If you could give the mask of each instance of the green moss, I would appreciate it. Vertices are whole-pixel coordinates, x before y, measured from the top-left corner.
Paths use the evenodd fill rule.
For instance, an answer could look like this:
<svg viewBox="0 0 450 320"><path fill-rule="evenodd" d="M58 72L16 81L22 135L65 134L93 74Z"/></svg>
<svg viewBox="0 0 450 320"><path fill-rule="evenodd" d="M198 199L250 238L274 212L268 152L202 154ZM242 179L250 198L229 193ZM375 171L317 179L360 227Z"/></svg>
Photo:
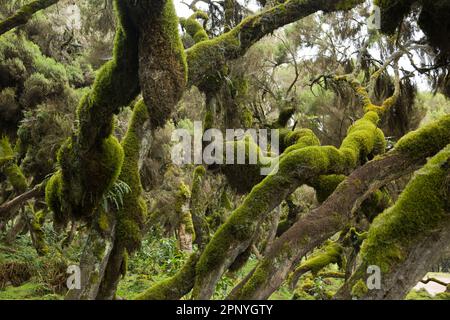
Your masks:
<svg viewBox="0 0 450 320"><path fill-rule="evenodd" d="M355 298L361 298L368 293L368 288L362 279L358 280L352 288L351 291L351 296Z"/></svg>
<svg viewBox="0 0 450 320"><path fill-rule="evenodd" d="M179 186L177 195L175 208L180 219L180 224L184 224L186 233L193 235L193 241L195 237L195 232L191 213L188 206L190 197L191 197L191 193L188 186L182 182Z"/></svg>
<svg viewBox="0 0 450 320"><path fill-rule="evenodd" d="M64 216L62 209L62 175L61 171L57 171L49 180L46 185L45 193L45 197L47 205L54 214L54 219L57 223L61 223L68 218Z"/></svg>
<svg viewBox="0 0 450 320"><path fill-rule="evenodd" d="M48 289L43 284L32 282L28 282L18 287L11 286L7 287L3 290L0 290L0 300L40 300L45 295L50 293Z"/></svg>
<svg viewBox="0 0 450 320"><path fill-rule="evenodd" d="M273 159L267 156L254 141L250 135L249 135L238 141L231 141L227 142L223 149L224 155L224 165L221 166L221 170L227 178L227 180L232 188L237 192L241 194L247 193L255 185L261 181L264 177L261 173L261 169L270 167ZM245 164L235 165L234 164L228 165L226 164L227 162L238 163L238 154L244 154ZM226 159L227 155L226 149L230 147L234 149L233 154L234 158L232 162ZM256 163L250 163L250 160L255 160L250 157L252 155L256 155L256 159Z"/></svg>
<svg viewBox="0 0 450 320"><path fill-rule="evenodd" d="M3 170L3 171L6 176L16 192L21 193L25 192L27 190L28 184L26 179L21 169L16 164L12 164L8 166Z"/></svg>
<svg viewBox="0 0 450 320"><path fill-rule="evenodd" d="M202 41L208 40L209 38L206 32L203 27L196 19L199 18L206 20L208 19L208 17L205 12L198 11L192 15L188 18L181 18L180 20L180 24L193 39L195 43L198 43Z"/></svg>
<svg viewBox="0 0 450 320"><path fill-rule="evenodd" d="M223 80L228 72L228 68L226 65L226 57L234 51L239 50L240 46L240 42L238 38L239 28L234 28L233 30L213 39L202 41L194 46L186 50L187 59L189 67L189 82L196 85L200 90L206 93L214 92L220 88Z"/></svg>
<svg viewBox="0 0 450 320"><path fill-rule="evenodd" d="M450 140L450 115L445 115L438 120L418 129L418 130L409 133L398 141L394 148L398 151L414 158L434 155L448 144Z"/></svg>
<svg viewBox="0 0 450 320"><path fill-rule="evenodd" d="M140 35L139 42L139 82L144 100L151 115L150 122L153 128L163 127L170 118L176 106L184 91L187 80L187 68L186 57L183 45L179 35L179 23L172 0L156 3L146 3L135 7L131 1L127 1L127 5L134 24L137 28ZM154 76L155 73L160 75L157 77Z"/></svg>
<svg viewBox="0 0 450 320"><path fill-rule="evenodd" d="M324 202L334 191L337 187L346 177L343 175L322 175L317 178L312 180L310 184L316 191L316 197L319 203Z"/></svg>
<svg viewBox="0 0 450 320"><path fill-rule="evenodd" d="M365 265L378 265L384 273L389 272L394 265L404 260L408 252L408 248L437 227L445 217L447 196L444 191L448 172L448 163L450 156L450 146L448 146L435 156L419 171L415 175L400 196L395 205L376 217L369 230L368 236L361 249L361 256Z"/></svg>
<svg viewBox="0 0 450 320"><path fill-rule="evenodd" d="M9 182L13 187L16 192L20 194L26 191L28 186L27 180L24 175L22 171L19 167L14 161L15 155L8 138L3 136L0 141L0 171L7 177Z"/></svg>
<svg viewBox="0 0 450 320"><path fill-rule="evenodd" d="M254 234L261 218L273 208L274 196L279 199L284 199L293 188L307 182L310 178L330 174L342 173L365 161L366 156L373 152L377 135L377 125L380 117L374 112L369 111L349 129L348 134L339 149L331 146L311 146L295 150L281 155L278 172L274 175L270 175L254 187L245 199L240 207L235 210L224 224L219 228L210 242L206 247L197 266L197 271L201 274L206 274L225 259L231 245L237 241L241 242L249 240ZM248 168L245 176L248 175Z"/></svg>
<svg viewBox="0 0 450 320"><path fill-rule="evenodd" d="M64 213L77 219L87 219L93 216L94 211L107 190L113 186L120 173L124 156L123 150L116 138L112 136L113 122L113 115L119 112L121 108L127 105L139 93L138 68L138 35L127 15L125 5L122 1L114 0L117 25L113 53L113 59L104 65L98 72L92 88L81 100L77 111L77 118L79 125L77 135L68 140L59 151L58 158L62 173L61 182L62 195L61 200ZM54 195L47 197L54 200Z"/></svg>
<svg viewBox="0 0 450 320"><path fill-rule="evenodd" d="M283 138L283 145L286 149L282 152L285 154L295 150L310 146L320 146L320 141L310 129L297 129L286 134L282 136Z"/></svg>
<svg viewBox="0 0 450 320"><path fill-rule="evenodd" d="M315 275L324 268L329 265L333 263L337 263L338 265L342 265L342 257L343 249L341 245L336 242L330 241L325 243L323 247L314 253L295 270L294 273L310 271Z"/></svg>
<svg viewBox="0 0 450 320"><path fill-rule="evenodd" d="M101 211L98 218L97 222L99 227L101 231L108 231L110 226L109 221L107 214L103 211Z"/></svg>

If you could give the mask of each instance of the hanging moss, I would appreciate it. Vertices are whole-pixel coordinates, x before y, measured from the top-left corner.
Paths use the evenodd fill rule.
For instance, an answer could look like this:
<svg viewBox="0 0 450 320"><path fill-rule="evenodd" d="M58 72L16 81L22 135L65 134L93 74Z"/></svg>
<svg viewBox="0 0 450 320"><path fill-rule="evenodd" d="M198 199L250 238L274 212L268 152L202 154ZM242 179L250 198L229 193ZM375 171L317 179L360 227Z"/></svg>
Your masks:
<svg viewBox="0 0 450 320"><path fill-rule="evenodd" d="M139 31L139 82L141 86L143 98L151 115L151 124L153 128L162 127L170 117L175 110L174 109L184 91L187 80L187 64L183 45L179 35L179 23L172 0L160 2L148 1L136 3L129 0L127 6L133 23Z"/></svg>

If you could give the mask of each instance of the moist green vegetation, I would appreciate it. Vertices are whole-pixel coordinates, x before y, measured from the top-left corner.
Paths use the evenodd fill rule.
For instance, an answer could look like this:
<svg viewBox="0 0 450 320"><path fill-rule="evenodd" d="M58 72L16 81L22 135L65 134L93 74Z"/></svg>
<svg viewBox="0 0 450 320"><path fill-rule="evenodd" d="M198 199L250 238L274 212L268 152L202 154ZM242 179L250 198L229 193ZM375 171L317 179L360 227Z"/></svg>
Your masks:
<svg viewBox="0 0 450 320"><path fill-rule="evenodd" d="M330 241L330 242L325 243L323 247L309 257L303 262L300 265L294 272L294 273L310 271L314 274L316 274L324 268L330 264L335 263L342 267L342 259L343 247L338 243Z"/></svg>

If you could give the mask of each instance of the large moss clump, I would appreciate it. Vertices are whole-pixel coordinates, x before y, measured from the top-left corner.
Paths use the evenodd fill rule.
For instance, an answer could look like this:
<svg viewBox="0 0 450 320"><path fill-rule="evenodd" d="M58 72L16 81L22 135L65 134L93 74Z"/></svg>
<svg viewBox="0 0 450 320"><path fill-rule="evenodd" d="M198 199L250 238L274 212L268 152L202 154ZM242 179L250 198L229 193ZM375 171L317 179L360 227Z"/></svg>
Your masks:
<svg viewBox="0 0 450 320"><path fill-rule="evenodd" d="M187 80L187 63L183 45L179 36L178 27L179 23L172 0L162 1L142 1L126 0L127 6L132 22L139 31L139 79L144 100L151 114L151 123L154 128L164 126L173 112L176 105L184 91Z"/></svg>
<svg viewBox="0 0 450 320"><path fill-rule="evenodd" d="M0 139L0 173L4 174L7 178L9 182L12 186L14 188L15 192L19 194L25 192L28 186L27 180L19 166L17 164L15 159L15 155L11 145L9 139L5 137Z"/></svg>
<svg viewBox="0 0 450 320"><path fill-rule="evenodd" d="M188 18L180 18L180 24L193 39L195 43L198 43L202 41L208 40L209 38L205 30L201 24L197 21L198 18L202 19L206 21L208 18L207 14L201 11L197 11L192 15Z"/></svg>
<svg viewBox="0 0 450 320"><path fill-rule="evenodd" d="M326 174L341 174L354 168L359 164L364 163L369 155L373 153L377 141L380 137L377 126L380 117L373 111L369 111L349 128L347 136L339 149L331 146L312 146L298 149L281 156L278 173L268 176L251 190L240 207L235 210L228 219L218 230L210 242L206 247L197 265L197 272L206 277L225 261L228 257L229 251L238 243L250 241L256 232L259 222L264 217L283 199L291 193L299 186L305 183L314 177ZM194 294L200 294L202 283L199 278L194 289ZM265 281L263 274L260 280L256 274L249 286L253 286L253 281Z"/></svg>

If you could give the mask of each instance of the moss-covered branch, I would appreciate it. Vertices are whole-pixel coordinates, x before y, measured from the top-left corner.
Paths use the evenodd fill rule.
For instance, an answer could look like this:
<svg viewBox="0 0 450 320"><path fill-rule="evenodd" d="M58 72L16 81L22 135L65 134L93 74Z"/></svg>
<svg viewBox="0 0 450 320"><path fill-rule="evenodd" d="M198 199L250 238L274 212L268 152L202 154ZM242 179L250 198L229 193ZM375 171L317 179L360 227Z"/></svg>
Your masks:
<svg viewBox="0 0 450 320"><path fill-rule="evenodd" d="M208 18L207 14L201 11L197 11L192 15L188 18L180 18L180 24L192 38L196 44L202 41L208 40L209 38L205 30L202 25L196 20L199 19L208 20Z"/></svg>
<svg viewBox="0 0 450 320"><path fill-rule="evenodd" d="M0 22L0 35L1 35L19 26L26 24L32 17L35 13L39 11L47 8L57 3L60 0L37 0L29 3L21 7L16 13L11 16Z"/></svg>
<svg viewBox="0 0 450 320"><path fill-rule="evenodd" d="M450 174L450 144L431 159L427 163L421 170L417 172L400 196L394 206L386 210L376 218L368 231L368 235L361 248L360 255L362 262L358 269L347 284L348 292L356 298L367 298L400 299L425 275L431 265L438 260L445 247L444 243L450 238L450 220L448 203L450 188L449 180ZM366 282L368 266L378 266L381 270L381 288L377 290L357 290L358 286ZM399 277L398 270L402 270L401 280Z"/></svg>
<svg viewBox="0 0 450 320"><path fill-rule="evenodd" d="M262 182L255 186L245 199L242 205L232 213L230 217L219 229L206 247L200 259L197 268L198 274L193 297L203 299L210 297L219 278L231 264L237 256L246 250L250 244L261 221L292 192L315 177L328 174L346 173L365 161L366 157L378 151L375 147L379 145L379 139L385 140L377 126L379 119L377 112L369 111L348 130L348 134L342 143L340 149L330 146L312 146L286 151L280 156L278 172L265 178Z"/></svg>
<svg viewBox="0 0 450 320"><path fill-rule="evenodd" d="M203 92L210 92L212 83L217 82L217 77L226 72L226 62L244 55L247 50L255 43L266 35L283 26L301 19L318 11L329 12L341 10L348 10L364 2L361 0L289 0L248 18L244 19L239 25L220 36L211 40L201 41L186 51L189 68L189 84L198 86Z"/></svg>
<svg viewBox="0 0 450 320"><path fill-rule="evenodd" d="M122 201L122 206L114 211L116 220L115 231L114 247L109 257L104 276L101 283L96 299L113 299L116 291L118 282L121 276L126 270L126 265L125 261L128 255L131 254L140 247L145 220L147 212L147 207L145 201L142 196L142 186L139 171L139 160L141 144L150 118L147 108L143 100L139 100L134 106L132 115L127 132L121 143L124 151L124 160L119 178L123 182L127 184L129 188L129 192L124 195ZM110 226L100 223L98 225L106 231Z"/></svg>
<svg viewBox="0 0 450 320"><path fill-rule="evenodd" d="M326 244L316 252L315 252L297 267L294 271L291 277L291 287L294 289L300 277L307 272L311 272L315 275L324 268L332 263L336 263L342 265L342 259L343 249L342 245L337 242L330 241L330 242Z"/></svg>
<svg viewBox="0 0 450 320"><path fill-rule="evenodd" d="M176 105L184 91L187 80L187 65L185 52L178 31L179 23L172 0L142 0L138 1L132 0L125 0L132 22L139 31L138 47L139 51L139 79L144 100L151 115L152 128L163 126L170 117Z"/></svg>
<svg viewBox="0 0 450 320"><path fill-rule="evenodd" d="M273 291L281 284L291 270L293 263L303 255L312 250L334 234L342 229L351 219L361 203L373 192L390 181L413 171L419 165L424 163L426 158L437 153L450 142L450 118L448 114L436 122L409 134L399 141L393 151L370 162L354 171L321 206L299 220L274 243L271 250L263 261L258 266L253 275L242 288L239 298L246 299L261 299L268 298Z"/></svg>

